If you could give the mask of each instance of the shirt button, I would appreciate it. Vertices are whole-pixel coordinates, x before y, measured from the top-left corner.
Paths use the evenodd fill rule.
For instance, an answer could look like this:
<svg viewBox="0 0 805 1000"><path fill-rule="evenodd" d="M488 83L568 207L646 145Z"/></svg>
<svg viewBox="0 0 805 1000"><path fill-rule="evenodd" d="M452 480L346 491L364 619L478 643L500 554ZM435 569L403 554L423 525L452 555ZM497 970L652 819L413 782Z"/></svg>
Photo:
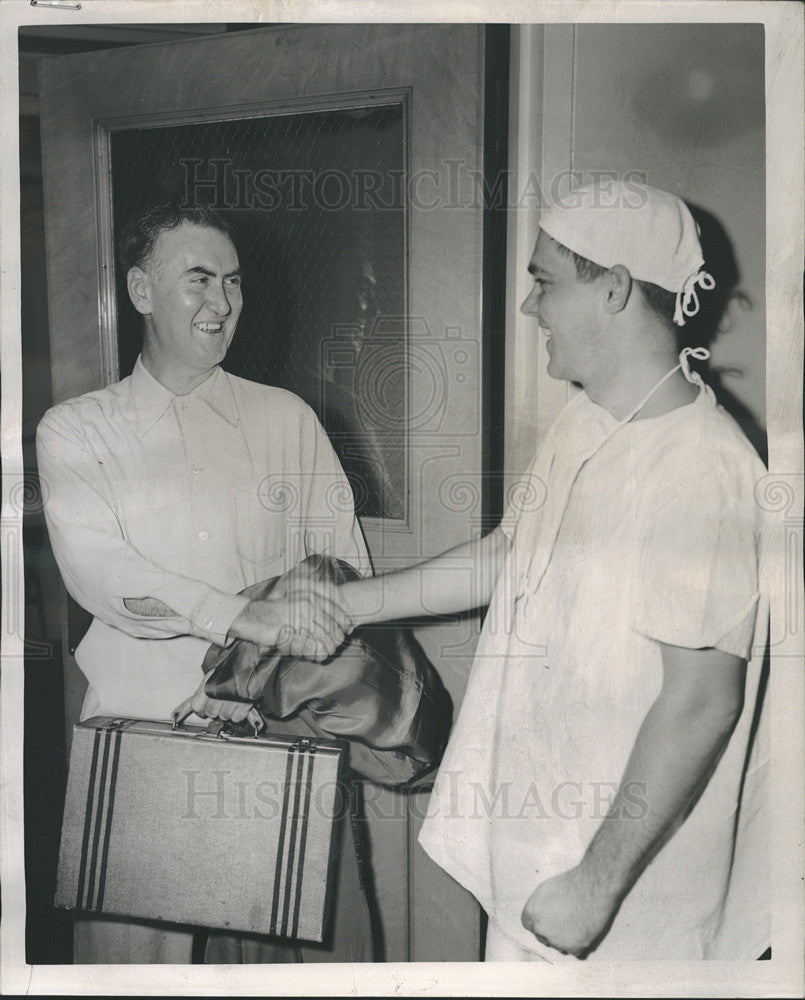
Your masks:
<svg viewBox="0 0 805 1000"><path fill-rule="evenodd" d="M205 541L209 538L209 533L206 531L201 531L198 536L200 540Z"/></svg>
<svg viewBox="0 0 805 1000"><path fill-rule="evenodd" d="M203 624L204 628L211 629L213 624L211 620L207 619L208 620L204 620L202 624Z"/></svg>
<svg viewBox="0 0 805 1000"><path fill-rule="evenodd" d="M192 467L192 473L194 474L198 474L201 472L201 468L199 466L195 465L193 466Z"/></svg>

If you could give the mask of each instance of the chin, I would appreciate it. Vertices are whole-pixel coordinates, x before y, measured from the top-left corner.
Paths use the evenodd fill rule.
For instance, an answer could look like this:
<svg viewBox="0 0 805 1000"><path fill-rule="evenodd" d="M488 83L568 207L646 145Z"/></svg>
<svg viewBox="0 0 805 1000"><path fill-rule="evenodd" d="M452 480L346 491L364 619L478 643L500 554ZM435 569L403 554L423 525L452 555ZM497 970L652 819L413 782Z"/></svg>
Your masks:
<svg viewBox="0 0 805 1000"><path fill-rule="evenodd" d="M213 343L201 344L201 349L200 353L206 360L213 359L222 360L226 355L229 344L218 341Z"/></svg>

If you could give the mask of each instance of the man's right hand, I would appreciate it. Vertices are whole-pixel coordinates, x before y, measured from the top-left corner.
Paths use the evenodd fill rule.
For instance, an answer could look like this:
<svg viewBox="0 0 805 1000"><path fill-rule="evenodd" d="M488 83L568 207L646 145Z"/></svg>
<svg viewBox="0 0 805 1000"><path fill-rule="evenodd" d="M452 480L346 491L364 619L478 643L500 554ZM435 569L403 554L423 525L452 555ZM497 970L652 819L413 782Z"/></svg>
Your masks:
<svg viewBox="0 0 805 1000"><path fill-rule="evenodd" d="M343 642L352 625L349 615L333 599L333 588L309 579L303 587L284 593L280 596L250 601L231 625L229 635L248 640L262 646L276 648L280 653L315 660L324 660L330 657Z"/></svg>

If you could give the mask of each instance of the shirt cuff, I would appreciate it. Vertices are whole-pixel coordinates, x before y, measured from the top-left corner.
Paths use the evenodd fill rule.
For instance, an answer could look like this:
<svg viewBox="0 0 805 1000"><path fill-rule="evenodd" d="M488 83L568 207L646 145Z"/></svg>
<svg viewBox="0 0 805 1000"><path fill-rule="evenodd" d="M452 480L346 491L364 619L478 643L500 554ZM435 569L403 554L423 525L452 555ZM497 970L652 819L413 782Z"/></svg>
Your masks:
<svg viewBox="0 0 805 1000"><path fill-rule="evenodd" d="M158 588L160 592L153 595L164 602L194 627L194 634L220 645L228 645L228 632L233 622L249 603L250 599L243 595L226 593L199 581L192 581L184 579L181 586L170 586Z"/></svg>
<svg viewBox="0 0 805 1000"><path fill-rule="evenodd" d="M228 645L231 640L228 636L229 630L233 622L250 602L250 598L240 595L231 595L211 589L206 597L193 610L193 616L191 620L203 634L205 638L222 646Z"/></svg>

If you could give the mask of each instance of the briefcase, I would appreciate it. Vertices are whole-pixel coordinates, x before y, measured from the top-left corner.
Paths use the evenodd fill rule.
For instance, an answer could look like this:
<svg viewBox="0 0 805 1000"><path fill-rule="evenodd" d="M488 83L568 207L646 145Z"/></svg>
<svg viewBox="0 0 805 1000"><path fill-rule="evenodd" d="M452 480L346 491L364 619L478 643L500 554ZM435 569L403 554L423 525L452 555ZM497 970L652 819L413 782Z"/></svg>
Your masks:
<svg viewBox="0 0 805 1000"><path fill-rule="evenodd" d="M346 808L339 777L345 745L338 740L227 734L220 724L174 728L169 723L95 717L74 726L57 880L56 906L86 912L194 925L322 942L328 915L336 814Z"/></svg>

